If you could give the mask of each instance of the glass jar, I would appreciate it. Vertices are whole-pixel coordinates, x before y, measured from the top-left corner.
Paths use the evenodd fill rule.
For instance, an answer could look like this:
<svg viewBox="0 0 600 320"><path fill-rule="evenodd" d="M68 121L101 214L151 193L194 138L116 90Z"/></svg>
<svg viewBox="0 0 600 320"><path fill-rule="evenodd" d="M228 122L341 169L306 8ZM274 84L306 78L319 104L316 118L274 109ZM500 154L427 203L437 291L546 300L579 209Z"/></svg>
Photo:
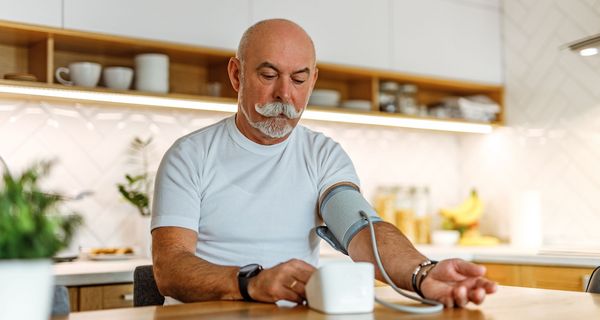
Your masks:
<svg viewBox="0 0 600 320"><path fill-rule="evenodd" d="M397 107L398 112L409 115L416 115L419 113L419 109L416 97L418 89L417 85L409 84L404 84L399 87L398 95L397 99L398 109Z"/></svg>
<svg viewBox="0 0 600 320"><path fill-rule="evenodd" d="M380 111L385 112L393 113L398 112L398 98L400 86L399 84L393 81L386 81L380 83L379 98L379 105Z"/></svg>

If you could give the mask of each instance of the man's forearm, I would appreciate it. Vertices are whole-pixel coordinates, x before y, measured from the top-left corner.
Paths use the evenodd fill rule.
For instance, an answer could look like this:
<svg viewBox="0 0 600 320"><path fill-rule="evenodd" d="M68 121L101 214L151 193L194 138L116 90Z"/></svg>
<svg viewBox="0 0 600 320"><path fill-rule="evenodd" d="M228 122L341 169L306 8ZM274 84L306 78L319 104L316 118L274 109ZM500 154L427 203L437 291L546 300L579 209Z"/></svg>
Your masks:
<svg viewBox="0 0 600 320"><path fill-rule="evenodd" d="M224 266L213 264L197 257L193 254L188 252L179 251L165 254L154 254L154 266L157 283L161 294L170 296L183 302L189 302L211 300L237 300L242 298L239 292L237 281L237 273L240 268L233 266Z"/></svg>
<svg viewBox="0 0 600 320"><path fill-rule="evenodd" d="M374 224L375 233L380 256L384 267L386 271L391 278L399 287L410 290L412 289L411 280L411 275L417 265L426 259L396 227L389 223L385 222L379 222ZM375 267L375 275L377 280L385 281L382 276L374 257L371 240L370 231L368 227L361 230L352 240L349 245L348 251L351 258L355 261L363 261L372 262Z"/></svg>

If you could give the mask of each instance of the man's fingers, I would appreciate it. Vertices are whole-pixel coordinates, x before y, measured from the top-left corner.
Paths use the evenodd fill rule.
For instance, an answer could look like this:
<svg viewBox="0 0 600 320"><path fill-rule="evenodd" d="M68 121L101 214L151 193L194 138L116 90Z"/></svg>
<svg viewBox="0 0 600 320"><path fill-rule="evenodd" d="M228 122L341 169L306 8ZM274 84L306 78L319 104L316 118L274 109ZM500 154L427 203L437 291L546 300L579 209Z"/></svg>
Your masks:
<svg viewBox="0 0 600 320"><path fill-rule="evenodd" d="M287 287L291 290L295 292L300 296L303 298L305 298L305 283L297 279L294 279Z"/></svg>
<svg viewBox="0 0 600 320"><path fill-rule="evenodd" d="M467 288L463 286L458 286L454 288L452 293L456 306L461 307L465 306L468 303Z"/></svg>
<svg viewBox="0 0 600 320"><path fill-rule="evenodd" d="M478 287L471 290L470 289L468 296L469 296L469 300L476 304L480 304L484 301L485 297L485 291L482 287Z"/></svg>
<svg viewBox="0 0 600 320"><path fill-rule="evenodd" d="M309 279L312 275L316 269L315 267L309 264L304 261L296 259L291 260L286 263L289 263L295 270L294 269L294 274L293 276L297 279L305 283L308 282Z"/></svg>
<svg viewBox="0 0 600 320"><path fill-rule="evenodd" d="M301 303L304 299L304 297L299 294L292 289L286 287L281 295L281 300L285 300L292 301L299 303Z"/></svg>
<svg viewBox="0 0 600 320"><path fill-rule="evenodd" d="M455 261L456 265L456 270L462 275L470 277L480 277L484 275L485 275L486 270L484 266L475 264L462 260L457 260Z"/></svg>
<svg viewBox="0 0 600 320"><path fill-rule="evenodd" d="M496 292L498 288L498 286L496 282L486 279L481 279L481 280L483 283L479 286L483 288L487 294L491 294Z"/></svg>

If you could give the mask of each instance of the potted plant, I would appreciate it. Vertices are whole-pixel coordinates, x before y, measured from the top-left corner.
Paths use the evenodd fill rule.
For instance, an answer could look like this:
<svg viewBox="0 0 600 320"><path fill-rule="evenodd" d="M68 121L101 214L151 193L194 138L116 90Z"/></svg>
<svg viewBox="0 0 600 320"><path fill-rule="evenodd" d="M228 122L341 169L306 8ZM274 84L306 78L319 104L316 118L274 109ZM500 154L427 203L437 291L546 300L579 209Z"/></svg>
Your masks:
<svg viewBox="0 0 600 320"><path fill-rule="evenodd" d="M82 217L76 214L65 215L60 212L59 204L66 199L59 194L43 192L38 182L50 172L51 162L41 162L26 169L19 175L13 177L4 161L0 158L3 171L0 189L0 298L2 304L0 311L0 319L48 319L52 298L53 278L51 257L68 245L76 229L82 222Z"/></svg>
<svg viewBox="0 0 600 320"><path fill-rule="evenodd" d="M131 164L135 165L135 171L131 174L125 174L125 182L117 185L118 190L122 197L136 209L142 218L142 222L136 223L136 232L137 244L141 251L137 254L148 257L151 255L150 217L151 213L150 206L150 195L152 191L153 177L149 170L150 146L152 140L151 136L146 140L136 137L131 142L129 151Z"/></svg>

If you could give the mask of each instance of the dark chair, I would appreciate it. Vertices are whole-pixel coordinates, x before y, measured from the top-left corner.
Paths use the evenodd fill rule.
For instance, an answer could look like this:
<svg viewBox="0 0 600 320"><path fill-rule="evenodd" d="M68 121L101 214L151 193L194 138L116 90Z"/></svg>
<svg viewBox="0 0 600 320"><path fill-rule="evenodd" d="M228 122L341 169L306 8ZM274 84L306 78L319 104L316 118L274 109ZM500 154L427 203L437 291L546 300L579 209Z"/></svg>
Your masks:
<svg viewBox="0 0 600 320"><path fill-rule="evenodd" d="M154 277L152 265L137 266L134 271L134 282L133 299L134 307L158 305L163 305L165 298L159 291Z"/></svg>
<svg viewBox="0 0 600 320"><path fill-rule="evenodd" d="M586 290L586 292L595 293L600 293L600 266L595 268L590 277L589 280Z"/></svg>
<svg viewBox="0 0 600 320"><path fill-rule="evenodd" d="M51 315L56 316L68 315L70 311L70 306L68 289L64 286L56 285L54 288Z"/></svg>

